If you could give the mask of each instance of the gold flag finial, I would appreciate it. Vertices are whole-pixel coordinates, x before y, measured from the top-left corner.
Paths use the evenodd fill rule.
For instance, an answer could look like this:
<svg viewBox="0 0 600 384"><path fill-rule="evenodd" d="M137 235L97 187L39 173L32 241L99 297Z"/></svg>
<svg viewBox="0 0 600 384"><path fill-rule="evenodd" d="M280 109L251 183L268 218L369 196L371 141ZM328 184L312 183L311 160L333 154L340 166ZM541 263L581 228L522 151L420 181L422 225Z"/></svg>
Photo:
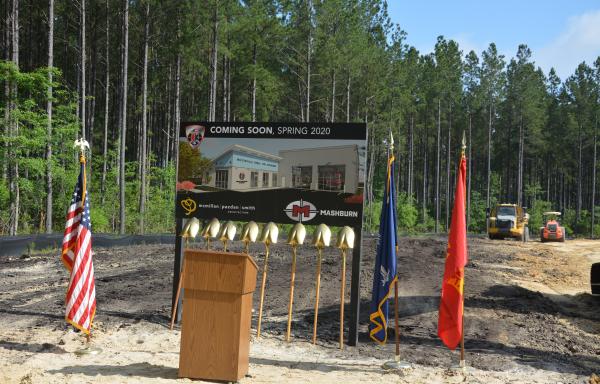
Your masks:
<svg viewBox="0 0 600 384"><path fill-rule="evenodd" d="M392 132L392 131L390 128L389 135L389 144L390 148L393 148L394 146L394 140Z"/></svg>
<svg viewBox="0 0 600 384"><path fill-rule="evenodd" d="M462 144L462 152L464 156L465 151L467 146L466 145L466 139L465 132L463 129Z"/></svg>
<svg viewBox="0 0 600 384"><path fill-rule="evenodd" d="M82 138L78 139L74 142L73 148L79 149L80 161L81 163L85 163L85 152L86 148L89 152L90 148L89 144L85 139Z"/></svg>

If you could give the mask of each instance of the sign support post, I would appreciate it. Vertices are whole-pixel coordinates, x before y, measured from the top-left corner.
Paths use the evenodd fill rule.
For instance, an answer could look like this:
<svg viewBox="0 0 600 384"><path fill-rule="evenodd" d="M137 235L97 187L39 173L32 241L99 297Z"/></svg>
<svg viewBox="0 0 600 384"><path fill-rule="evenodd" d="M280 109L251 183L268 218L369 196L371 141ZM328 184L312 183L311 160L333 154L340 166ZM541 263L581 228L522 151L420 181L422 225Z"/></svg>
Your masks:
<svg viewBox="0 0 600 384"><path fill-rule="evenodd" d="M173 285L173 290L171 308L175 305L175 300L177 296L177 292L179 287L179 282L180 278L183 259L183 239L181 235L182 229L183 219L180 217L176 217L175 252L174 264ZM175 315L175 322L179 322L181 319L182 302L181 304L182 296L183 295L179 295L179 301L177 307L177 312Z"/></svg>
<svg viewBox="0 0 600 384"><path fill-rule="evenodd" d="M355 237L355 244L353 249L351 278L350 305L350 313L351 317L349 326L348 343L349 346L356 346L358 342L358 330L360 318L360 284L361 262L362 236L362 227L354 227Z"/></svg>

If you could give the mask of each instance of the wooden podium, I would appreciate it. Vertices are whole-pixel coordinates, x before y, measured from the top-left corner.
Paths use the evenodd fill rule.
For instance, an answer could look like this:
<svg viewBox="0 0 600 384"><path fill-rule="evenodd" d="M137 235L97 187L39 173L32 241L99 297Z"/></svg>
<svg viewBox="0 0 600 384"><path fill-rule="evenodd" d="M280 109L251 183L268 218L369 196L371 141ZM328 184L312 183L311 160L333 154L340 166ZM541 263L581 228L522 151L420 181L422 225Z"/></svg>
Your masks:
<svg viewBox="0 0 600 384"><path fill-rule="evenodd" d="M187 249L184 254L185 260L185 273L183 283L182 329L179 368L178 377L228 381L239 381L248 371L252 300L253 293L256 285L257 265L248 254Z"/></svg>

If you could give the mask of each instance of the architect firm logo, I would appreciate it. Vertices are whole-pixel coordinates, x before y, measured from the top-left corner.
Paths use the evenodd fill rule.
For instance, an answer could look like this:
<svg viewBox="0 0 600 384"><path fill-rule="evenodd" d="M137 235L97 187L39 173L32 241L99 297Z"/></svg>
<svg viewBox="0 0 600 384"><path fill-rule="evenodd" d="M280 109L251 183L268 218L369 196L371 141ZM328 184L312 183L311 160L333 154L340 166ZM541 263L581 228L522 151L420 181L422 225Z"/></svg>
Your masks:
<svg viewBox="0 0 600 384"><path fill-rule="evenodd" d="M289 218L295 221L302 222L306 222L312 219L317 216L318 211L314 204L309 202L302 200L292 202L288 204L284 210Z"/></svg>

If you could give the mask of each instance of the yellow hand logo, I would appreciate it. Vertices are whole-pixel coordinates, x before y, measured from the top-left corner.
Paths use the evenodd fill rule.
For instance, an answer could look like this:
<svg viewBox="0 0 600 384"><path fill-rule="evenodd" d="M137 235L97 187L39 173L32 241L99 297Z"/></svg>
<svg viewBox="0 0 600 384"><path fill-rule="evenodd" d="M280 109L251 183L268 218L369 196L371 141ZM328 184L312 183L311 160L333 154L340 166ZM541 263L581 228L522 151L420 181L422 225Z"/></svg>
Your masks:
<svg viewBox="0 0 600 384"><path fill-rule="evenodd" d="M188 216L195 211L196 211L197 207L197 206L196 202L192 199L188 198L183 200L180 203L182 207L186 212L187 217Z"/></svg>

